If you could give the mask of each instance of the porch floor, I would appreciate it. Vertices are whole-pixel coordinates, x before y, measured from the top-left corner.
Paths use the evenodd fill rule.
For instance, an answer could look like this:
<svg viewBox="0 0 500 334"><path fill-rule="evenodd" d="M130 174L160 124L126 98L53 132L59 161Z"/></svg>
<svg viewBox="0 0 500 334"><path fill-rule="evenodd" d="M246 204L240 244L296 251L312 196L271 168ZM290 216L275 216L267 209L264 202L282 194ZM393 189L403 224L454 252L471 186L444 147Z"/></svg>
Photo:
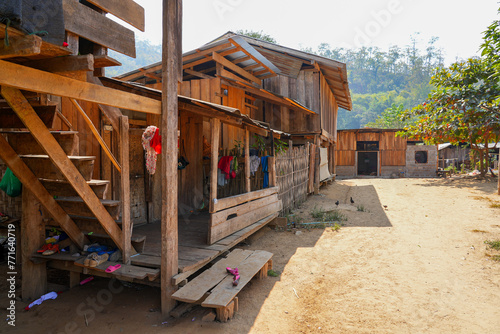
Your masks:
<svg viewBox="0 0 500 334"><path fill-rule="evenodd" d="M207 244L209 221L209 213L199 213L201 214L186 216L179 216L178 220L179 232L179 249L178 253L179 263L179 273L192 273L198 270L223 253L229 250L248 237L256 232L276 217L278 213L273 214L211 245ZM132 264L142 266L146 266L159 268L161 260L161 223L141 225L133 229L135 233L146 236L146 241L143 253L132 257Z"/></svg>

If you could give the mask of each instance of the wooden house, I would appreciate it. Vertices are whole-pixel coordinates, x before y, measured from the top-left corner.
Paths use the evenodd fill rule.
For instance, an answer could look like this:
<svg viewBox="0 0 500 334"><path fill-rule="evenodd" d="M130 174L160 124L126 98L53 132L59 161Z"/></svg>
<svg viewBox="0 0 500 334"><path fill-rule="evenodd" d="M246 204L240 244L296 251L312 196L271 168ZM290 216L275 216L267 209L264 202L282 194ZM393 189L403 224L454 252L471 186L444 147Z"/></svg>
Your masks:
<svg viewBox="0 0 500 334"><path fill-rule="evenodd" d="M402 130L384 129L367 129L339 130L336 155L336 174L340 177L372 176L379 177L435 177L437 168L437 147L422 145L418 142L410 141L405 137L396 135Z"/></svg>
<svg viewBox="0 0 500 334"><path fill-rule="evenodd" d="M164 1L163 82L154 89L130 83L104 78L104 67L121 65L107 55L107 48L135 57L134 33L106 16L108 12L139 29L144 30L144 10L132 0L34 1L32 8L40 12L24 14L17 0L9 0L9 13L12 22L29 22L34 18L45 17L59 27L43 26L45 31L56 31L56 36L38 36L39 28L37 19L31 25L8 27L9 22L0 23L0 82L2 99L0 103L0 170L8 167L24 185L20 212L10 212L12 219L6 225L16 224L20 241L17 248L22 266L22 299L35 300L47 291L47 267L70 271L70 287L78 284L82 274L109 277L161 287L162 314L166 317L178 300L197 302L211 289L213 294L203 302L203 306L217 308L222 319L237 306L236 293L220 295L226 273L224 268L221 279L202 288L188 284L191 295L177 287L213 260L277 217L282 205L277 195L275 164L272 154L268 158L268 187L252 183L249 160L251 134L272 138L276 136L265 123L254 120L245 113L246 98L237 108L222 104L223 91L213 92L212 99L196 99L196 82L188 85L192 93L179 96L179 88L188 89L181 82L185 74L180 54L182 35L181 23L182 0ZM218 158L224 136L220 129L242 135L243 188L234 196L217 196ZM109 262L95 268L86 266L83 257L71 257L75 252L96 241L116 247L122 252L121 268L111 273L104 272ZM272 254L265 252L240 252L230 255L219 263L246 268L242 286L259 272L267 272ZM157 171L152 177L145 172L141 136L147 124L160 126L162 152L157 163ZM47 229L63 231L69 238L59 243L60 248L70 247L69 252L45 256L35 253L44 244ZM207 211L197 212L204 195L203 174L209 179ZM180 153L191 163L183 170L178 169ZM199 94L211 94L210 87L199 81ZM203 159L203 134L207 142L208 160ZM279 98L291 108L301 110L306 108ZM61 37L64 45L54 44ZM224 55L213 55L223 62Z"/></svg>
<svg viewBox="0 0 500 334"><path fill-rule="evenodd" d="M183 80L179 89L181 95L239 109L244 114L267 125L272 129L289 134L294 144L313 143L323 148L323 161L326 167L326 175L334 174L334 148L336 141L338 107L351 110L352 105L345 64L337 61L230 32L229 32L197 49L183 54ZM161 84L162 64L156 63L120 76L119 80L143 84L149 87L157 87ZM229 150L244 138L244 131L223 126L222 147ZM203 133L207 135L208 129L205 124Z"/></svg>

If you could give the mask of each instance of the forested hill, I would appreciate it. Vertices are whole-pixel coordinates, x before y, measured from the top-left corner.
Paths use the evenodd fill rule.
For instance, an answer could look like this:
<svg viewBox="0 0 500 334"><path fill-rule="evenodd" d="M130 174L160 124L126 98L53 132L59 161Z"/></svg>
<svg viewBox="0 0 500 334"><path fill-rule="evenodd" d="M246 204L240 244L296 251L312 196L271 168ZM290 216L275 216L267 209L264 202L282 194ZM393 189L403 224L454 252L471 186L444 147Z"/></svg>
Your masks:
<svg viewBox="0 0 500 334"><path fill-rule="evenodd" d="M414 39L411 45L406 47L392 46L389 50L385 51L375 47L365 47L356 50L340 48L333 48L326 44L321 44L317 50L305 49L304 51L311 52L346 63L348 71L348 76L353 102L353 111L348 111L343 109L339 109L338 129L355 129L364 127L365 125L376 126L376 124L367 124L375 121L382 112L394 105L398 106L402 105L405 109L414 107L426 99L431 89L429 82L435 68L443 66L444 59L442 50L435 46L437 38L433 38L428 44L425 50L419 50Z"/></svg>
<svg viewBox="0 0 500 334"><path fill-rule="evenodd" d="M140 40L136 40L136 57L135 59L110 50L109 53L110 57L114 58L122 63L122 66L118 67L111 67L106 69L106 76L110 77L114 77L118 75L126 73L160 61L162 55L161 50L161 45L153 45L148 41Z"/></svg>
<svg viewBox="0 0 500 334"><path fill-rule="evenodd" d="M406 109L415 106L425 100L431 88L429 82L435 68L443 65L443 51L435 46L436 39L432 39L428 44L425 50L419 50L414 41L411 46L403 47L394 46L385 51L375 47L366 47L355 50L331 47L327 44L321 44L316 50L304 49L306 51L347 63L348 76L353 102L353 111L348 111L343 109L339 109L338 129L352 129L361 128L367 125L375 126L377 125L367 123L374 122L381 113L393 105L401 106ZM136 44L137 58L135 59L110 51L110 56L120 61L124 66L106 69L106 75L112 77L161 61L161 46L152 44L147 41L138 40Z"/></svg>

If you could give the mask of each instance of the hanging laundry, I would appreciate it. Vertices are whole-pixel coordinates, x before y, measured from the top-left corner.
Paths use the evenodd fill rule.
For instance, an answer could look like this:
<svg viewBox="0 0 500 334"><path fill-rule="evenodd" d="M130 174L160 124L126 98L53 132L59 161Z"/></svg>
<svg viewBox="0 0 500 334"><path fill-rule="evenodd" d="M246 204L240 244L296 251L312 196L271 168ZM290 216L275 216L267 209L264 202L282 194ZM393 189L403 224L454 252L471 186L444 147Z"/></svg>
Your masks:
<svg viewBox="0 0 500 334"><path fill-rule="evenodd" d="M264 156L261 158L262 170L264 172L263 185L263 189L268 188L269 186L269 181L268 162L268 156Z"/></svg>
<svg viewBox="0 0 500 334"><path fill-rule="evenodd" d="M226 180L225 175L219 168L217 171L217 178L218 186L225 186L228 182L228 180Z"/></svg>
<svg viewBox="0 0 500 334"><path fill-rule="evenodd" d="M159 134L159 129L155 126L149 126L145 131L142 136L142 145L145 151L146 163L146 169L151 175L155 174L156 168L157 154L161 154L161 137Z"/></svg>
<svg viewBox="0 0 500 334"><path fill-rule="evenodd" d="M231 156L225 156L221 157L218 163L218 167L224 174L226 179L229 179L231 174L231 163L233 159L233 157Z"/></svg>
<svg viewBox="0 0 500 334"><path fill-rule="evenodd" d="M260 165L260 161L261 161L260 157L256 156L250 156L250 171L252 176L254 176L256 171L257 171Z"/></svg>
<svg viewBox="0 0 500 334"><path fill-rule="evenodd" d="M232 179L236 178L236 174L238 170L238 163L237 158L238 157L234 156L232 161L231 164L231 169L230 176Z"/></svg>

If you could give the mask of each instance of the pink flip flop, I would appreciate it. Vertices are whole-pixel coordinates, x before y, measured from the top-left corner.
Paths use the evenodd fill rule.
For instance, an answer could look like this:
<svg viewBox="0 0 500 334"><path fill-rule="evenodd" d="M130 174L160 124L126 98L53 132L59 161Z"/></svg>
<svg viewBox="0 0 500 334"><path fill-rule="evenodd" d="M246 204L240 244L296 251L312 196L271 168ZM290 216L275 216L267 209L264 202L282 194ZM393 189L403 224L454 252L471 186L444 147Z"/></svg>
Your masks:
<svg viewBox="0 0 500 334"><path fill-rule="evenodd" d="M121 265L119 264L117 264L113 266L109 266L105 271L108 273L111 273L119 269L120 267L121 269Z"/></svg>

